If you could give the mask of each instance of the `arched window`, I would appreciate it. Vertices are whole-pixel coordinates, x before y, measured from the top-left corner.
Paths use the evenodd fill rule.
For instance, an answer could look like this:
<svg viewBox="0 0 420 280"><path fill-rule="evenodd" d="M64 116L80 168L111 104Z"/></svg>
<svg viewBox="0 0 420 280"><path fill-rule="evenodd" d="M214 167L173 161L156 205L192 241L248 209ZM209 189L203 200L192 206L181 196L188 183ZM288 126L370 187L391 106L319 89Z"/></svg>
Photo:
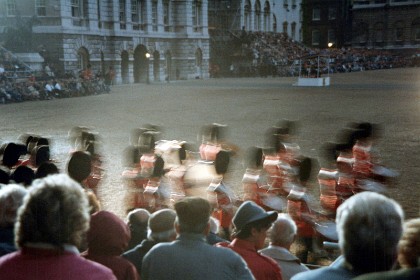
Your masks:
<svg viewBox="0 0 420 280"><path fill-rule="evenodd" d="M367 42L369 34L369 26L368 24L364 22L361 22L357 24L354 32L355 41L361 44L365 44Z"/></svg>
<svg viewBox="0 0 420 280"><path fill-rule="evenodd" d="M273 32L277 32L277 21L276 16L277 15L273 14Z"/></svg>
<svg viewBox="0 0 420 280"><path fill-rule="evenodd" d="M171 1L169 0L164 0L163 3L163 17L164 31L168 32L171 31L172 21L172 12Z"/></svg>
<svg viewBox="0 0 420 280"><path fill-rule="evenodd" d="M46 16L46 0L35 0L35 11L37 16Z"/></svg>
<svg viewBox="0 0 420 280"><path fill-rule="evenodd" d="M201 32L202 28L202 4L201 0L194 0L193 3L192 15L193 23L193 28L194 32Z"/></svg>
<svg viewBox="0 0 420 280"><path fill-rule="evenodd" d="M202 78L202 71L203 57L202 50L199 48L198 48L195 53L196 67L196 78Z"/></svg>
<svg viewBox="0 0 420 280"><path fill-rule="evenodd" d="M86 69L88 64L89 64L89 59L90 61L88 50L84 47L80 47L77 53L78 67L78 69Z"/></svg>
<svg viewBox="0 0 420 280"><path fill-rule="evenodd" d="M89 16L88 9L88 4L87 0L71 0L70 4L71 6L71 15L73 19L73 25L78 26L88 26L89 21L88 20Z"/></svg>
<svg viewBox="0 0 420 280"><path fill-rule="evenodd" d="M270 4L267 0L264 5L264 31L270 31Z"/></svg>
<svg viewBox="0 0 420 280"><path fill-rule="evenodd" d="M292 22L291 25L291 38L294 40L296 40L296 22Z"/></svg>
<svg viewBox="0 0 420 280"><path fill-rule="evenodd" d="M316 29L312 30L312 45L315 46L319 46L320 42L320 30Z"/></svg>
<svg viewBox="0 0 420 280"><path fill-rule="evenodd" d="M244 10L244 26L246 30L251 30L251 5L249 0L247 0L245 1Z"/></svg>
<svg viewBox="0 0 420 280"><path fill-rule="evenodd" d="M384 36L384 24L382 22L378 22L374 24L374 35L373 33L374 38L374 42L379 43L383 42Z"/></svg>
<svg viewBox="0 0 420 280"><path fill-rule="evenodd" d="M261 6L259 0L257 0L255 3L254 8L255 12L254 21L254 30L256 31L260 31L261 29Z"/></svg>
<svg viewBox="0 0 420 280"><path fill-rule="evenodd" d="M287 34L288 27L288 23L289 22L285 21L283 23L283 33Z"/></svg>
<svg viewBox="0 0 420 280"><path fill-rule="evenodd" d="M124 0L119 0L119 13L120 29L126 29L126 1Z"/></svg>
<svg viewBox="0 0 420 280"><path fill-rule="evenodd" d="M131 0L131 18L133 29L134 30L139 30L140 28L140 20L141 16L140 11L140 5L139 0Z"/></svg>
<svg viewBox="0 0 420 280"><path fill-rule="evenodd" d="M404 23L402 21L398 21L394 23L394 38L396 42L400 42L404 41Z"/></svg>
<svg viewBox="0 0 420 280"><path fill-rule="evenodd" d="M412 41L416 41L416 42L420 41L420 18L416 18L412 23L411 28L411 35Z"/></svg>

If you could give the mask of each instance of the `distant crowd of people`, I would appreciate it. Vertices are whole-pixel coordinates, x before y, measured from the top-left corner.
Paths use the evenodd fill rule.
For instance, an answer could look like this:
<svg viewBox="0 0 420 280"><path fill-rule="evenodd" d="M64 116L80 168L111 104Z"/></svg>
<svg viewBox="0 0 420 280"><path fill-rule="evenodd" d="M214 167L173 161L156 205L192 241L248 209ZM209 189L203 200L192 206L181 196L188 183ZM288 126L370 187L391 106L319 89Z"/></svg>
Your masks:
<svg viewBox="0 0 420 280"><path fill-rule="evenodd" d="M41 100L48 100L58 98L78 97L81 96L93 95L105 93L109 93L112 80L106 78L101 75L94 75L89 67L83 71L78 75L67 75L64 77L58 78L50 71L45 71L43 76L36 77L33 75L23 78L15 78L11 79L0 73L0 104L13 103L17 102Z"/></svg>
<svg viewBox="0 0 420 280"><path fill-rule="evenodd" d="M335 73L342 73L359 71L411 67L416 67L420 66L419 59L411 54L406 55L402 52L398 53L386 50L350 48L351 47L336 48L333 46L327 49L314 49L295 41L283 33L251 32L242 31L234 34L235 38L241 42L241 55L247 58L240 61L234 62L231 66L231 74L237 76L298 76L301 70L300 74L306 76L312 76L318 73L318 62L320 65L320 74ZM322 55L320 61L318 61L318 55Z"/></svg>
<svg viewBox="0 0 420 280"><path fill-rule="evenodd" d="M219 124L204 125L199 134L202 143L196 152L183 141L161 140L160 128L154 125L147 125L129 132L130 145L124 150L124 171L121 175L126 189L124 205L127 217L120 217L102 207L99 189L103 178L103 155L99 154L99 134L86 127L74 127L69 132L69 157L64 171L59 169L50 155L50 140L38 135L25 134L13 142L4 143L0 149L0 276L9 279L285 279L395 279L419 279L419 256L420 218L406 221L400 204L386 196L387 177L396 176L389 170L377 164L373 151L377 127L369 123L351 123L339 133L337 143L327 143L321 148L320 169L317 176L320 191L319 210L314 210L310 205L308 189L313 160L302 155L298 146L292 138L296 123L284 120L267 130L264 147L253 147L246 151L246 168L242 182L243 191L241 198L223 181L230 161L240 150L225 138L227 126ZM320 268L310 267L308 253L313 251L314 240L336 242L341 256L330 265ZM290 249L297 244L301 247L300 251Z"/></svg>

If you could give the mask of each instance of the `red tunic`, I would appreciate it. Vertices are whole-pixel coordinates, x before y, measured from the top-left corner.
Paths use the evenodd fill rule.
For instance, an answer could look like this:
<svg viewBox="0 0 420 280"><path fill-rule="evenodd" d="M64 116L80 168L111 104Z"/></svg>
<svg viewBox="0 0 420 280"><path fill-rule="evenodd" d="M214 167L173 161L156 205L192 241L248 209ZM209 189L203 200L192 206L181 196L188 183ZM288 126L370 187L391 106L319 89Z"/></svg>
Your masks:
<svg viewBox="0 0 420 280"><path fill-rule="evenodd" d="M311 237L314 235L314 231L312 227L306 220L311 215L310 210L306 202L303 198L305 194L305 190L301 188L294 187L288 197L287 204L287 212L295 222L298 229L296 234L300 237Z"/></svg>
<svg viewBox="0 0 420 280"><path fill-rule="evenodd" d="M336 212L338 198L336 192L336 187L338 174L337 170L333 170L324 168L321 168L318 175L318 181L320 188L320 203L322 207L328 211L332 212Z"/></svg>
<svg viewBox="0 0 420 280"><path fill-rule="evenodd" d="M252 243L248 241L235 238L230 244L226 243L221 243L217 244L217 246L230 248L237 253L244 259L256 280L280 280L282 279L280 267L278 265L272 258L265 256L261 255L256 249Z"/></svg>

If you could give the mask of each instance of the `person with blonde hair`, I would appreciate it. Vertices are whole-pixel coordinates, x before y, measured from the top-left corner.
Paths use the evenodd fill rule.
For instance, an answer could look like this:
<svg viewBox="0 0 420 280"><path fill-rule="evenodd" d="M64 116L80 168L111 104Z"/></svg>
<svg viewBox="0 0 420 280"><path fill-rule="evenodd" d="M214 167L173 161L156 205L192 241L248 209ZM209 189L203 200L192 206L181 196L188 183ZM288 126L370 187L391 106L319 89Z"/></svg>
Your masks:
<svg viewBox="0 0 420 280"><path fill-rule="evenodd" d="M45 279L54 280L69 280L73 279L86 280L98 279L105 280L116 279L111 270L97 263L86 260L80 256L77 248L81 243L85 234L88 230L90 217L87 197L80 185L65 174L58 174L34 181L18 212L18 217L15 225L16 243L18 251L6 255L0 258L0 274L2 279L37 280Z"/></svg>

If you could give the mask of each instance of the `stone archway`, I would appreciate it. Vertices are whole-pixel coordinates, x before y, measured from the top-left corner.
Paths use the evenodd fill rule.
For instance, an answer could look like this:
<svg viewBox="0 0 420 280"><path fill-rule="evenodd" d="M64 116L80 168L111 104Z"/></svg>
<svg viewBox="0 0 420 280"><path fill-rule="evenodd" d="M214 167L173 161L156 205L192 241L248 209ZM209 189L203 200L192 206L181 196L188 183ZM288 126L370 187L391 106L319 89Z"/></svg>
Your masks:
<svg viewBox="0 0 420 280"><path fill-rule="evenodd" d="M78 69L81 70L86 69L88 64L90 63L90 58L88 50L84 47L80 47L78 51L77 52Z"/></svg>
<svg viewBox="0 0 420 280"><path fill-rule="evenodd" d="M166 75L168 80L172 80L172 55L170 51L168 49L165 54L165 60L166 66L165 64L166 69L165 74Z"/></svg>
<svg viewBox="0 0 420 280"><path fill-rule="evenodd" d="M160 55L159 51L155 50L153 53L153 77L154 81L160 81Z"/></svg>
<svg viewBox="0 0 420 280"><path fill-rule="evenodd" d="M202 78L202 61L203 57L201 48L197 48L196 52L195 53L195 58L196 72L195 77L198 78Z"/></svg>
<svg viewBox="0 0 420 280"><path fill-rule="evenodd" d="M104 77L106 72L105 65L105 60L103 51L101 51L100 54L101 63L100 65L100 69L102 77Z"/></svg>
<svg viewBox="0 0 420 280"><path fill-rule="evenodd" d="M127 51L122 51L121 54L121 79L123 84L125 84L129 83L129 55Z"/></svg>
<svg viewBox="0 0 420 280"><path fill-rule="evenodd" d="M147 52L147 48L143 45L138 45L134 51L134 63L133 68L134 82L137 83L147 83L148 81L148 76L149 60L146 56Z"/></svg>

